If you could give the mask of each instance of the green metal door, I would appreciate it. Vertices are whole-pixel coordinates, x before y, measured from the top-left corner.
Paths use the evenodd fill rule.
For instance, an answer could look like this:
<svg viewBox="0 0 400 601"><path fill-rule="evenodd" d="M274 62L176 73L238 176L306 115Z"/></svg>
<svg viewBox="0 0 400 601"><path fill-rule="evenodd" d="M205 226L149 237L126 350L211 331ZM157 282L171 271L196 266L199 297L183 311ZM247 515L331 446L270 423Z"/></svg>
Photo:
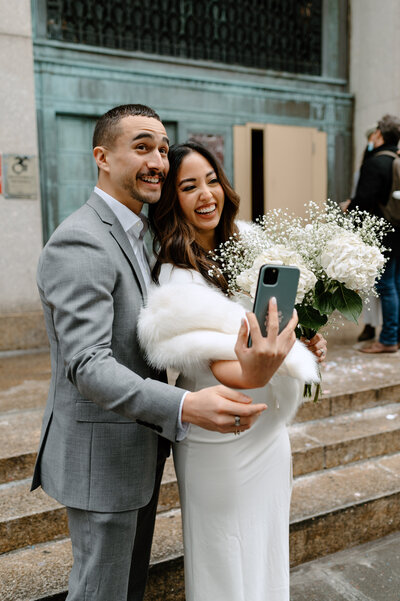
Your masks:
<svg viewBox="0 0 400 601"><path fill-rule="evenodd" d="M56 218L54 224L53 229L70 214L84 204L89 197L97 179L97 167L92 154L92 138L95 122L94 118L58 115L56 119L57 139L57 194L55 200L54 214Z"/></svg>

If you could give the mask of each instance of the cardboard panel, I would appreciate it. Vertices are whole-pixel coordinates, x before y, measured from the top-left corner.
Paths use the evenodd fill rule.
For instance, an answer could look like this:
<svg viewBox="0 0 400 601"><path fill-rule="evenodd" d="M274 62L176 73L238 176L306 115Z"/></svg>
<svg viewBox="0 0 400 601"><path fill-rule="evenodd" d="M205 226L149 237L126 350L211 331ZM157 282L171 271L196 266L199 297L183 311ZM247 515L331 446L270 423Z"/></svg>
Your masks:
<svg viewBox="0 0 400 601"><path fill-rule="evenodd" d="M265 210L276 208L286 208L298 215L304 215L304 203L312 199L313 195L312 169L313 143L312 132L310 128L285 126L268 124L264 130L265 192Z"/></svg>

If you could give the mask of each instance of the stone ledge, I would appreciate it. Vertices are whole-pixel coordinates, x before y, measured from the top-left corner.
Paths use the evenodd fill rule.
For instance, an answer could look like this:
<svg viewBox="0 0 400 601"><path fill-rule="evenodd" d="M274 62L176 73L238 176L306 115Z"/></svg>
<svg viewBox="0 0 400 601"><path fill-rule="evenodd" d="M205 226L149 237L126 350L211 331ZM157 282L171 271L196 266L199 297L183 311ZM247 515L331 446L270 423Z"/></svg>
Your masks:
<svg viewBox="0 0 400 601"><path fill-rule="evenodd" d="M315 403L311 400L307 400L299 407L293 422L298 423L327 418L375 407L379 405L383 405L391 403L400 402L400 383L356 390L334 395L324 395Z"/></svg>
<svg viewBox="0 0 400 601"><path fill-rule="evenodd" d="M44 318L42 311L30 311L32 312L10 313L4 313L0 315L0 329L1 333L0 344L0 351L32 349L42 348L48 346L48 339L45 327Z"/></svg>
<svg viewBox="0 0 400 601"><path fill-rule="evenodd" d="M400 451L400 403L392 403L330 417L324 419L292 424L289 428L293 460L293 472L295 476L360 461L366 459Z"/></svg>
<svg viewBox="0 0 400 601"><path fill-rule="evenodd" d="M29 478L33 473L33 469L39 444L43 412L41 408L39 409L7 414L0 414L0 429L2 436L0 440L0 484L7 482Z"/></svg>
<svg viewBox="0 0 400 601"><path fill-rule="evenodd" d="M39 488L30 493L31 479L21 480L0 484L0 554L12 551L30 545L35 545L62 536L68 536L67 518L65 508ZM164 516L168 514L170 524L176 523L176 517L179 506L179 497L177 484L173 466L172 458L168 458L164 472L160 491L158 507L158 520L165 524ZM167 547L167 539L163 545L163 552ZM13 463L9 469L13 468Z"/></svg>
<svg viewBox="0 0 400 601"><path fill-rule="evenodd" d="M0 555L0 581L2 585L1 601L61 601L65 600L69 572L72 565L71 545L68 538L35 545ZM183 552L181 536L180 510L174 510L158 516L156 524L148 586L146 592L145 601L154 601L159 598L165 601L184 601L183 566L182 556Z"/></svg>

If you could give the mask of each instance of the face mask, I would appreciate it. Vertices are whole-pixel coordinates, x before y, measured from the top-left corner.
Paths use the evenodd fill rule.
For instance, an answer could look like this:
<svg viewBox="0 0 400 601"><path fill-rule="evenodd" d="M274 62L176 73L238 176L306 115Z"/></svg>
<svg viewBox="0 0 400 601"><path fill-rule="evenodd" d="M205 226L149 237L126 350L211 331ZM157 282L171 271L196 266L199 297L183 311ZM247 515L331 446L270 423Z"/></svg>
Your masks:
<svg viewBox="0 0 400 601"><path fill-rule="evenodd" d="M369 141L367 145L367 149L368 151L372 151L374 148L374 143L373 141Z"/></svg>

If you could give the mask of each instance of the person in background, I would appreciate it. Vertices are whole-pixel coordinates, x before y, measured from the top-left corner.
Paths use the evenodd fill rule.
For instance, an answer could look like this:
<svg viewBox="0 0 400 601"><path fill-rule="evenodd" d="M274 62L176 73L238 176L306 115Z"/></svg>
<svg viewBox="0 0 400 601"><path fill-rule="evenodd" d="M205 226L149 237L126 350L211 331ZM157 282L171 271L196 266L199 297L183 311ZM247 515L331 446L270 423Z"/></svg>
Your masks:
<svg viewBox="0 0 400 601"><path fill-rule="evenodd" d="M374 137L377 127L377 123L366 130L365 135L367 140L367 144L364 150L360 166L353 174L353 178L351 191L350 198L353 198L355 195L360 175L360 170L363 163L370 157L372 152L374 148ZM350 200L346 201L350 203Z"/></svg>
<svg viewBox="0 0 400 601"><path fill-rule="evenodd" d="M395 157L383 154L386 150L397 154L400 135L400 118L387 114L382 117L372 138L374 147L369 156L363 163L360 170L360 175L355 194L351 200L342 204L342 209L351 211L357 207L379 217L383 217L380 206L387 203L392 185L392 164ZM378 340L368 344L359 350L365 353L392 353L397 351L399 346L400 298L400 229L394 227L394 231L387 234L383 242L387 250L388 261L383 274L376 286L382 304L382 329Z"/></svg>
<svg viewBox="0 0 400 601"><path fill-rule="evenodd" d="M372 294L371 294L364 305L361 318L364 324L363 330L358 337L358 342L364 342L375 339L376 330L382 323L380 298ZM374 147L374 139L377 128L377 124L375 124L366 130L365 135L367 140L367 144L364 151L360 167L354 174L351 196L352 197L356 196L355 195L360 174L361 165L370 157Z"/></svg>

